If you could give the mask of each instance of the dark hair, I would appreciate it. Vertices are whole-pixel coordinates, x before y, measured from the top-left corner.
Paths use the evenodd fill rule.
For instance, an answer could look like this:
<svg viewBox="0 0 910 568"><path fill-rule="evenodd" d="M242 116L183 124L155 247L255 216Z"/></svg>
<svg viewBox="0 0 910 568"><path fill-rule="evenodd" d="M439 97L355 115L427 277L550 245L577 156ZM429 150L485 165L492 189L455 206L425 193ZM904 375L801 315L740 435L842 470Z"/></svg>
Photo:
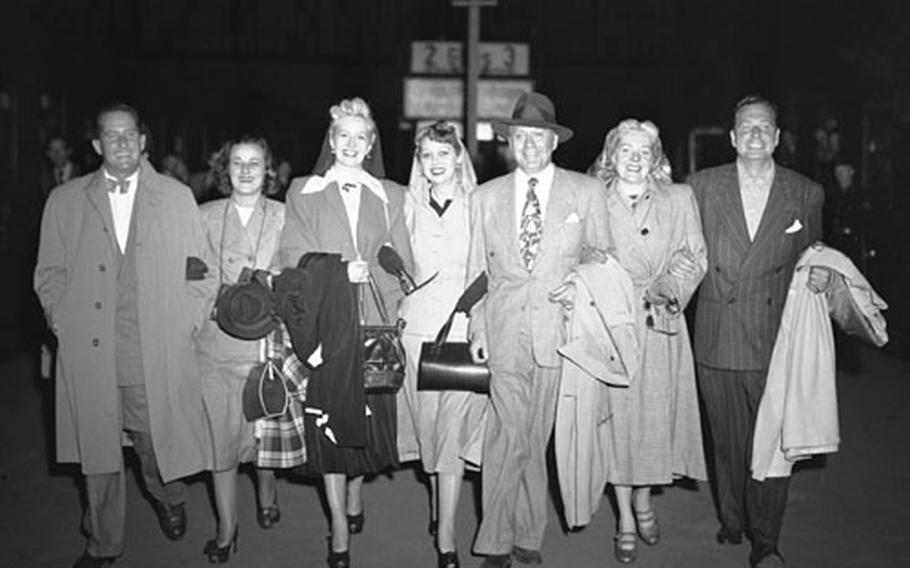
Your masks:
<svg viewBox="0 0 910 568"><path fill-rule="evenodd" d="M742 109L749 106L758 105L765 106L771 112L773 121L777 126L778 110L777 105L767 98L758 94L751 94L744 97L737 102L733 109L733 127L735 128L737 116Z"/></svg>
<svg viewBox="0 0 910 568"><path fill-rule="evenodd" d="M439 120L430 125L423 128L418 132L415 138L415 155L419 154L421 143L425 140L429 140L440 143L449 144L454 148L456 156L460 155L461 149L457 131L453 123L443 120Z"/></svg>
<svg viewBox="0 0 910 568"><path fill-rule="evenodd" d="M145 134L144 128L142 127L138 111L132 106L128 104L120 102L116 102L107 105L102 108L96 116L96 122L95 135L97 139L100 139L101 133L101 120L105 115L116 112L122 112L130 115L133 119L138 130L143 134Z"/></svg>
<svg viewBox="0 0 910 568"><path fill-rule="evenodd" d="M224 142L213 163L213 170L219 191L225 195L229 195L233 192L233 188L230 177L230 157L231 151L236 145L246 144L259 146L263 152L265 174L263 180L262 195L274 195L278 190L277 173L273 165L273 157L269 146L265 138L249 135L244 135Z"/></svg>

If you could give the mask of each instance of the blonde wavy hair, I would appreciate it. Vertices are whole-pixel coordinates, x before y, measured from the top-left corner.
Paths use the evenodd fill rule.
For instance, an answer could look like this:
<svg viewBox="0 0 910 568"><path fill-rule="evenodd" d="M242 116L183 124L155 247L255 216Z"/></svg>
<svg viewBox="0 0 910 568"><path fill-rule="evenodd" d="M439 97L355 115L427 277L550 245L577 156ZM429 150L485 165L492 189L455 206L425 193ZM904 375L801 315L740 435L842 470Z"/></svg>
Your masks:
<svg viewBox="0 0 910 568"><path fill-rule="evenodd" d="M337 124L342 118L349 117L358 117L364 120L367 125L371 138L371 142L375 140L377 128L369 106L361 97L355 97L350 99L343 99L338 103L332 106L329 111L331 117L330 134L334 135Z"/></svg>
<svg viewBox="0 0 910 568"><path fill-rule="evenodd" d="M651 139L651 153L654 158L648 176L653 180L662 184L672 183L672 172L670 163L663 150L658 127L652 122L648 120L625 119L607 133L602 151L587 172L600 179L607 185L611 184L618 176L613 156L623 136L628 133L634 131L645 132Z"/></svg>

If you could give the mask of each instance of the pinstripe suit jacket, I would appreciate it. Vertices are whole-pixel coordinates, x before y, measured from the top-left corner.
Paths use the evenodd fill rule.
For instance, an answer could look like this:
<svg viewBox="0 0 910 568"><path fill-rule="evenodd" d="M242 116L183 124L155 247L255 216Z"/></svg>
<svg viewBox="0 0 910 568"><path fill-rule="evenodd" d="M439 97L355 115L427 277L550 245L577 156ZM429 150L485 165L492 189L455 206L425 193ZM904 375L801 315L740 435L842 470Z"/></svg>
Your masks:
<svg viewBox="0 0 910 568"><path fill-rule="evenodd" d="M516 184L514 172L488 181L471 194L471 242L469 258L469 281L482 272L486 272L489 278L489 288L486 296L473 307L468 331L472 338L481 334L488 339L490 369L509 369L519 367L519 330L526 324L531 325L533 357L539 366L558 367L560 360L556 350L563 342L563 320L559 304L550 301L548 293L561 285L569 270L580 263L583 249L588 248L606 252L611 248L605 193L599 181L589 176L556 167L544 219L543 232L536 260L531 271L526 270L520 255L517 220L515 216Z"/></svg>
<svg viewBox="0 0 910 568"><path fill-rule="evenodd" d="M708 255L708 271L701 285L698 298L694 339L696 362L713 368L741 370L764 370L768 366L793 270L800 254L808 246L822 237L821 212L824 196L821 186L796 172L777 166L766 206L753 241L749 240L739 187L736 164L732 163L694 173L688 181L694 191L700 211Z"/></svg>

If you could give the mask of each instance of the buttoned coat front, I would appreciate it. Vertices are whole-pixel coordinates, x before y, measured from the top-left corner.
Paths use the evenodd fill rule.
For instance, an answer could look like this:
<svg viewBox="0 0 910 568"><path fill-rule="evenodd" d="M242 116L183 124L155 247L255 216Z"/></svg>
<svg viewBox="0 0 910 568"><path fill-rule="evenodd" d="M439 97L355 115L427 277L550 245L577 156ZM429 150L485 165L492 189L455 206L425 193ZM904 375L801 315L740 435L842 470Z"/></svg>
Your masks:
<svg viewBox="0 0 910 568"><path fill-rule="evenodd" d="M606 251L610 246L606 205L600 183L595 178L556 167L543 224L543 232L533 269L529 271L523 263L519 249L516 210L516 173L510 173L483 184L471 196L471 228L472 234L468 281L485 271L490 279L487 295L472 308L468 334L475 338L479 333L486 338L489 349L489 364L491 368L514 368L513 359L518 353L519 330L529 318L534 359L539 366L558 368L560 362L556 349L565 341L560 306L548 299L549 292L559 287L571 268L579 264L584 247Z"/></svg>
<svg viewBox="0 0 910 568"><path fill-rule="evenodd" d="M688 179L698 203L708 255L708 270L699 290L694 339L696 361L709 367L738 370L762 370L767 368L796 261L803 250L822 237L821 211L824 195L820 186L796 172L777 166L767 202L754 238L750 243L743 208L736 163L696 172Z"/></svg>
<svg viewBox="0 0 910 568"><path fill-rule="evenodd" d="M115 322L118 251L108 194L102 169L59 186L51 193L44 211L34 283L38 297L59 340L56 409L57 460L63 462L80 462L85 475L121 471L121 415L115 364ZM178 182L155 172L149 162L142 160L134 205L138 308L143 370L147 395L151 435L162 478L166 482L205 469L210 457L193 336L210 310L214 279L187 282L187 257L205 258L206 243L198 210L190 190Z"/></svg>
<svg viewBox="0 0 910 568"><path fill-rule="evenodd" d="M672 315L645 302L647 290L657 286L669 289L678 301L680 309L684 309L704 274L707 256L696 204L691 190L687 185L650 183L634 206L628 205L613 186L606 189L610 231L615 245L615 257L630 276L634 287L636 324L639 336L641 364L627 388L614 389L609 399L613 418L608 425L606 438L607 478L610 483L628 485L670 484L675 477L706 478L693 358L685 319L681 311ZM669 269L676 254L684 254L697 265L697 273L685 278L674 276Z"/></svg>

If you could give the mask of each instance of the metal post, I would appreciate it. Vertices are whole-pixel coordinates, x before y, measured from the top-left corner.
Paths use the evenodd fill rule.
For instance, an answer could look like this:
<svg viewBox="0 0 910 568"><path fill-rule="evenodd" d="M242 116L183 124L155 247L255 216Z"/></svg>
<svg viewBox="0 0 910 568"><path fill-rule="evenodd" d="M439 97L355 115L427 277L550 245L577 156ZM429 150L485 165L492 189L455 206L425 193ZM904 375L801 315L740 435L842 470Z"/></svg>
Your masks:
<svg viewBox="0 0 910 568"><path fill-rule="evenodd" d="M467 65L466 89L465 98L465 136L467 149L471 157L476 157L478 152L477 131L478 90L479 70L480 14L481 7L477 2L473 2L467 7L468 20Z"/></svg>

